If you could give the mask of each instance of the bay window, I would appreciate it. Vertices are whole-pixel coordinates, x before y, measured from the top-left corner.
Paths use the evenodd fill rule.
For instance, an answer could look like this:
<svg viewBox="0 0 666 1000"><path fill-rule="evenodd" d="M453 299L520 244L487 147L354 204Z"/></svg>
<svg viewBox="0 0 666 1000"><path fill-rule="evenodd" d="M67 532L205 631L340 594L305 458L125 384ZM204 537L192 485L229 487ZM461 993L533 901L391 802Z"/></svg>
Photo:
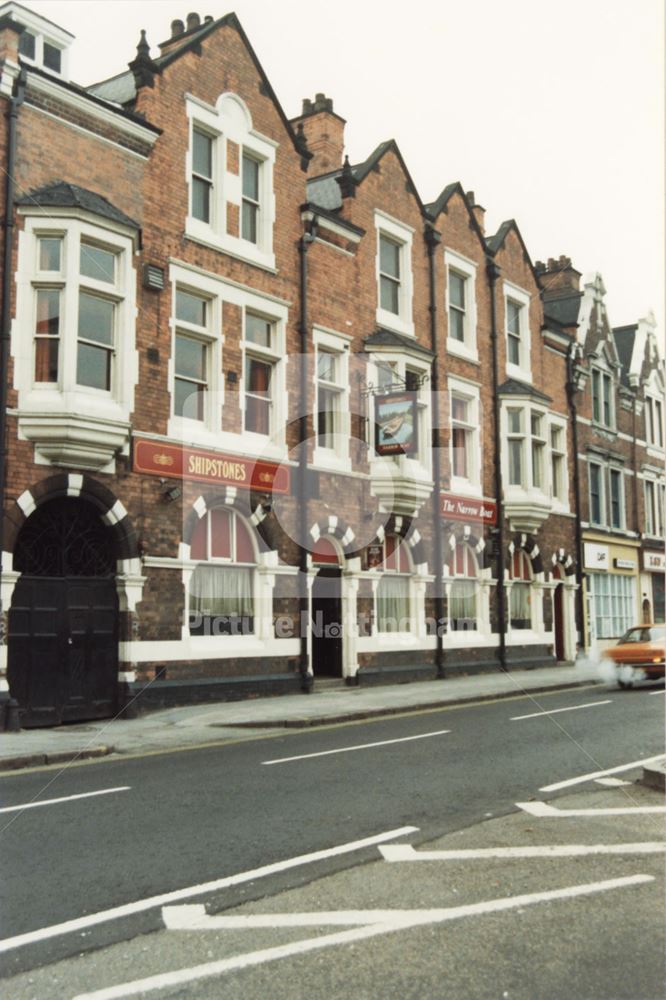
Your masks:
<svg viewBox="0 0 666 1000"><path fill-rule="evenodd" d="M511 408L507 412L508 431L509 485L525 486L525 444L524 421L524 410Z"/></svg>

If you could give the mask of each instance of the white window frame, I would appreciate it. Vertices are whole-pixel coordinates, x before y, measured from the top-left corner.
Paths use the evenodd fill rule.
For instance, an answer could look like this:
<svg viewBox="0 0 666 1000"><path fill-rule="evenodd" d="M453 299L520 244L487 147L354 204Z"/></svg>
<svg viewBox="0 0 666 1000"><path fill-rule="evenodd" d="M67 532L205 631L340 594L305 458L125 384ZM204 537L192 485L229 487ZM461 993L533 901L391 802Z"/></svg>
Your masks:
<svg viewBox="0 0 666 1000"><path fill-rule="evenodd" d="M415 597L413 585L414 565L409 547L401 535L393 535L398 541L398 549L402 549L407 558L408 572L397 569L385 569L386 553L386 540L382 542L384 556L381 567L376 570L378 576L377 585L374 589L374 631L381 636L395 636L406 635L415 636L417 632L417 624L415 620ZM379 603L380 597L379 591L382 578L398 578L404 581L406 585L406 597L408 613L407 618L409 620L410 626L408 630L390 630L380 629Z"/></svg>
<svg viewBox="0 0 666 1000"><path fill-rule="evenodd" d="M444 258L446 274L446 293L445 300L447 319L447 338L446 347L448 352L473 362L478 362L477 333L476 282L477 265L472 261L445 247ZM449 277L452 270L464 279L465 299L465 307L463 321L463 342L451 336L449 317L452 306L450 299L450 284Z"/></svg>
<svg viewBox="0 0 666 1000"><path fill-rule="evenodd" d="M348 468L350 459L350 436L351 432L350 413L349 362L350 337L331 331L315 327L313 331L313 341L315 352L313 378L315 406L314 411L314 437L313 464L319 466L340 469ZM335 356L337 368L335 385L337 401L335 416L334 448L320 446L318 430L319 396L318 357L320 349Z"/></svg>
<svg viewBox="0 0 666 1000"><path fill-rule="evenodd" d="M608 573L588 573L588 590L591 599L590 618L596 639L618 638L632 625L636 624L636 577L624 574Z"/></svg>
<svg viewBox="0 0 666 1000"><path fill-rule="evenodd" d="M28 33L35 37L35 56L31 57L21 53L19 55L20 61L30 66L35 66L56 78L64 80L68 80L69 47L74 39L70 33L37 14L27 9L21 4L9 3L5 15L14 15L13 19L26 28ZM61 52L61 64L59 72L44 65L44 42Z"/></svg>
<svg viewBox="0 0 666 1000"><path fill-rule="evenodd" d="M549 419L550 415L546 409L531 401L517 398L503 399L501 416L502 442L501 446L506 496L507 500L516 499L523 499L529 496L537 498L542 505L546 498L551 503L551 485ZM542 422L543 433L540 439L543 443L542 485L534 486L532 420L532 415L538 415ZM510 460L509 440L519 436L522 441L522 454L521 484L510 483ZM521 411L521 432L509 432L509 411Z"/></svg>
<svg viewBox="0 0 666 1000"><path fill-rule="evenodd" d="M469 543L463 542L457 544L451 553L452 572L446 578L448 600L447 605L448 630L450 635L458 637L467 633L471 633L470 638L478 636L483 630L483 623L481 611L481 595L479 563L477 554ZM458 629L453 627L453 622L462 619L454 619L451 613L453 600L453 589L455 585L468 581L474 585L474 592L475 612L474 619L475 625L473 629ZM473 576L460 575L456 571L456 556L459 546L463 551L463 558L471 558L475 572Z"/></svg>
<svg viewBox="0 0 666 1000"><path fill-rule="evenodd" d="M530 295L524 290L506 281L503 283L504 301L504 317L506 360L505 368L507 377L512 377L525 382L531 383L531 355L530 306ZM508 300L512 301L519 307L520 357L519 365L509 361L508 346Z"/></svg>
<svg viewBox="0 0 666 1000"><path fill-rule="evenodd" d="M212 512L217 509L225 511L230 516L230 531L231 546L236 549L237 520L240 519L249 536L254 558L253 563L240 563L229 557L213 556L209 554L203 559L192 560L185 590L186 604L184 622L184 629L188 639L193 637L196 642L211 642L227 644L240 640L255 640L259 636L261 629L259 591L259 555L253 530L247 519L232 508L221 504L207 509L204 516L207 520L206 533L208 554L211 548L211 536ZM253 632L243 633L240 637L232 633L206 634L200 635L191 632L191 596L190 589L195 569L202 565L246 569L251 570L253 614Z"/></svg>
<svg viewBox="0 0 666 1000"><path fill-rule="evenodd" d="M286 336L288 305L281 300L254 292L211 273L181 262L171 262L169 272L169 280L174 290L176 286L209 299L211 303L210 349L211 359L207 421L173 416L173 403L167 433L169 437L196 445L243 455L250 454L270 460L282 461L286 458L285 431L288 410ZM244 328L246 310L261 316L272 322L276 331L276 348L270 355L278 357L278 369L276 374L274 412L275 434L270 437L253 433L244 433L242 429L245 409L244 384L245 347ZM237 343L234 335L234 345L241 354L240 365L236 370L237 381L225 385L224 373L226 336L223 327L225 303L241 309L242 331ZM240 409L240 431L222 430L222 412L225 405ZM174 383L175 369L175 354L172 346L168 369L170 392ZM175 332L175 294L172 290L172 305L170 323L173 346ZM249 344L252 352L256 345Z"/></svg>
<svg viewBox="0 0 666 1000"><path fill-rule="evenodd" d="M268 270L275 271L276 263L273 242L275 215L275 197L273 189L273 179L278 143L254 129L249 108L239 96L224 92L213 107L190 94L186 95L186 110L189 126L189 138L185 161L185 169L188 187L188 212L185 224L185 234L196 241ZM207 222L194 218L191 214L193 165L192 159L192 133L195 128L211 136L214 140L213 157L213 181L211 219ZM256 243L242 237L243 189L242 175L244 154L259 163L259 190ZM227 233L227 203L237 206L238 212L238 236ZM227 143L234 143L238 151L238 174L227 170Z"/></svg>
<svg viewBox="0 0 666 1000"><path fill-rule="evenodd" d="M482 493L481 472L482 465L480 392L478 387L470 383L450 376L448 380L450 433L450 444L449 455L451 474L451 492L463 495L480 497ZM469 407L466 428L470 436L468 455L468 477L454 475L453 434L453 397L463 398Z"/></svg>
<svg viewBox="0 0 666 1000"><path fill-rule="evenodd" d="M413 229L381 211L375 210L375 226L377 235L376 248L376 276L377 302L376 319L379 326L408 336L416 336L413 317L413 282L412 257ZM397 315L381 307L380 272L380 240L383 235L399 246L399 283L398 298L399 308Z"/></svg>
<svg viewBox="0 0 666 1000"><path fill-rule="evenodd" d="M16 318L13 325L12 352L15 359L15 385L19 392L19 409L59 413L64 410L116 420L128 420L134 405L134 390L138 377L138 359L135 348L136 282L133 260L135 232L95 216L52 207L47 215L40 213L26 217L24 229L19 235ZM109 390L77 384L79 291L88 291L114 303L114 336L111 384ZM59 358L57 382L35 382L35 365L36 295L38 288L60 288ZM115 254L116 280L114 285L82 275L80 269L80 248L82 243L92 244ZM45 237L62 238L60 273L39 271L39 240Z"/></svg>
<svg viewBox="0 0 666 1000"><path fill-rule="evenodd" d="M644 479L644 491L645 535L652 538L664 538L665 529L664 520L664 507L666 499L666 485L655 477L647 475Z"/></svg>
<svg viewBox="0 0 666 1000"><path fill-rule="evenodd" d="M596 363L591 369L590 378L590 400L592 421L593 425L609 430L616 430L615 381L613 374L609 369ZM594 386L595 374L599 379L599 409L600 415L598 419L594 416ZM609 421L605 420L604 414L606 394L608 388L608 399Z"/></svg>
<svg viewBox="0 0 666 1000"><path fill-rule="evenodd" d="M170 381L171 393L171 412L173 420L181 422L183 432L189 428L195 432L199 425L215 430L215 411L217 406L221 405L224 388L221 372L221 300L200 288L180 281L172 284L172 350L171 357L172 377ZM205 348L205 390L202 420L177 414L175 410L175 383L179 377L176 367L176 341L179 336L202 343ZM177 317L177 298L179 291L205 300L206 306L205 325L201 326L190 323Z"/></svg>
<svg viewBox="0 0 666 1000"><path fill-rule="evenodd" d="M645 394L645 434L646 444L654 448L662 449L664 446L664 400L651 394Z"/></svg>
<svg viewBox="0 0 666 1000"><path fill-rule="evenodd" d="M568 426L566 421L549 414L548 419L548 449L549 477L550 492L553 508L559 511L568 512L570 507L569 500L568 440L567 436ZM555 456L559 457L562 483L560 493L556 492L553 471L553 460ZM561 437L562 447L557 449L553 448L552 431L557 431Z"/></svg>
<svg viewBox="0 0 666 1000"><path fill-rule="evenodd" d="M611 531L625 531L626 525L625 475L621 466L613 465L609 465L607 473L608 475L608 526ZM613 474L617 474L617 481L619 484L619 524L613 525L613 491L612 486L613 478Z"/></svg>
<svg viewBox="0 0 666 1000"><path fill-rule="evenodd" d="M285 323L272 310L268 310L266 301L258 308L255 301L245 302L242 315L242 338L240 344L242 355L242 365L240 393L242 439L257 451L265 452L267 448L284 446L287 415L287 399L285 369L286 338ZM271 404L269 433L265 435L245 428L246 400L246 367L249 359L256 359L271 365ZM245 339L245 334L247 313L257 316L271 325L273 343L267 348Z"/></svg>

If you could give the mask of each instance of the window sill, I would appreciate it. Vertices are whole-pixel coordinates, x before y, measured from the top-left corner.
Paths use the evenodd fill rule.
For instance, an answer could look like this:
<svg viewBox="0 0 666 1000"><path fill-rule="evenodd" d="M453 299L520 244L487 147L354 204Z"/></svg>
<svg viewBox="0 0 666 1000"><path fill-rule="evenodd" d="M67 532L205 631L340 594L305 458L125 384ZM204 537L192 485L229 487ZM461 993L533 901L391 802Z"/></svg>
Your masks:
<svg viewBox="0 0 666 1000"><path fill-rule="evenodd" d="M507 378L513 378L526 384L531 386L532 378L531 369L525 369L520 366L507 361L505 367Z"/></svg>
<svg viewBox="0 0 666 1000"><path fill-rule="evenodd" d="M329 450L314 448L312 460L312 466L323 471L344 472L351 472L349 455L341 456Z"/></svg>
<svg viewBox="0 0 666 1000"><path fill-rule="evenodd" d="M202 423L171 416L167 429L167 437L187 446L208 448L217 452L227 451L235 454L248 456L255 459L276 462L288 462L288 452L285 445L262 435L251 434L246 432L238 434L216 431Z"/></svg>
<svg viewBox="0 0 666 1000"><path fill-rule="evenodd" d="M402 316L378 308L376 314L376 320L378 325L387 330L411 337L415 337L415 327L413 321L407 320Z"/></svg>
<svg viewBox="0 0 666 1000"><path fill-rule="evenodd" d="M452 476L451 479L449 492L455 495L466 497L481 498L483 494L481 485L460 477Z"/></svg>
<svg viewBox="0 0 666 1000"><path fill-rule="evenodd" d="M478 352L476 346L472 347L465 342L462 342L449 337L446 342L446 349L448 353L474 364L479 365Z"/></svg>
<svg viewBox="0 0 666 1000"><path fill-rule="evenodd" d="M198 226L197 221L188 218L185 231L186 238L198 244L225 254L243 262L247 263L273 274L277 274L275 254L263 252L253 244L235 237L223 237L211 228L204 225Z"/></svg>

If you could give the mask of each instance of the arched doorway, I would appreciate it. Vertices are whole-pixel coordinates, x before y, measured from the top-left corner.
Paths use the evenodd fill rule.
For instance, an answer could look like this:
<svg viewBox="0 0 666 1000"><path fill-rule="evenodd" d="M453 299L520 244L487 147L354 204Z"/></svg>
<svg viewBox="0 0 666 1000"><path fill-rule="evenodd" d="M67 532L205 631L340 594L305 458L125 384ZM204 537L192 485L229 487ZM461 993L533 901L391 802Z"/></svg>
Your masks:
<svg viewBox="0 0 666 1000"><path fill-rule="evenodd" d="M311 644L312 670L315 677L342 677L343 632L342 627L341 571L338 553L332 541L327 538L321 538L315 543L312 555L313 569L317 570L312 582L311 601Z"/></svg>
<svg viewBox="0 0 666 1000"><path fill-rule="evenodd" d="M62 497L44 503L27 519L18 536L14 553L14 569L21 573L14 590L9 616L8 657L8 678L11 697L18 701L22 727L42 726L111 716L116 709L118 654L118 600L115 583L116 563L112 536L95 507L81 498Z"/></svg>

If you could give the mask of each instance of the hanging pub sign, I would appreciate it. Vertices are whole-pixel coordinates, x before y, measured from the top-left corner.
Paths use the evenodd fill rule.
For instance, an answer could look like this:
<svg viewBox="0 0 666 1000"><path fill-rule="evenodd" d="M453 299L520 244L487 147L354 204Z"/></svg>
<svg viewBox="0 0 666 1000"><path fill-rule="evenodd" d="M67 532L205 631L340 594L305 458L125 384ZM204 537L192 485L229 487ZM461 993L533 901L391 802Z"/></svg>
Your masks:
<svg viewBox="0 0 666 1000"><path fill-rule="evenodd" d="M243 457L227 455L178 445L166 444L154 440L135 438L133 450L133 471L169 478L174 478L232 486L269 493L288 494L290 487L288 467L268 462L251 460Z"/></svg>
<svg viewBox="0 0 666 1000"><path fill-rule="evenodd" d="M403 454L415 454L418 448L417 421L417 406L415 392L400 392L375 396L375 450L379 456L389 456Z"/></svg>

